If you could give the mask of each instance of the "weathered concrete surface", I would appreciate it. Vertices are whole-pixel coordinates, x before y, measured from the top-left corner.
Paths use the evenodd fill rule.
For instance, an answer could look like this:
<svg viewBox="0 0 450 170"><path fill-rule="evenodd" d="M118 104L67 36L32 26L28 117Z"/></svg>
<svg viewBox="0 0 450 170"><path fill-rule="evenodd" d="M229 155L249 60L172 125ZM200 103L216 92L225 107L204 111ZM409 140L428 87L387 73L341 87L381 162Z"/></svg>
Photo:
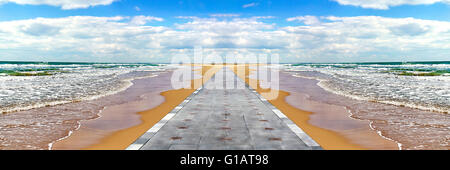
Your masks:
<svg viewBox="0 0 450 170"><path fill-rule="evenodd" d="M244 82L240 79L228 68L224 68L223 70L216 73L214 77L206 83L203 88L191 96L184 102L134 143L127 149L158 150L253 150L297 150L320 149L318 146L311 146L309 141L302 140L280 117L275 114L271 105L266 102L261 101L259 97L246 86Z"/></svg>

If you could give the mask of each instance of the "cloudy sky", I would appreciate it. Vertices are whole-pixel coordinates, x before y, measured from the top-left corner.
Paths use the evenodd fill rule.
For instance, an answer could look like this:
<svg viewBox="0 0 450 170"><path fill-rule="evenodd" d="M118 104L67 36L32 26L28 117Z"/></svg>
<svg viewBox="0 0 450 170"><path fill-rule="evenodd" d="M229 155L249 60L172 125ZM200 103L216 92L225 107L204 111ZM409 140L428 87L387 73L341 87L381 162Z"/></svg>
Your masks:
<svg viewBox="0 0 450 170"><path fill-rule="evenodd" d="M82 0L0 0L0 60L33 61L123 62L169 62L172 56L182 53L192 56L194 47L203 47L205 55L224 55L229 53L250 54L279 54L281 62L297 63L302 62L350 62L450 60L450 0L275 0L269 1L255 0Z"/></svg>

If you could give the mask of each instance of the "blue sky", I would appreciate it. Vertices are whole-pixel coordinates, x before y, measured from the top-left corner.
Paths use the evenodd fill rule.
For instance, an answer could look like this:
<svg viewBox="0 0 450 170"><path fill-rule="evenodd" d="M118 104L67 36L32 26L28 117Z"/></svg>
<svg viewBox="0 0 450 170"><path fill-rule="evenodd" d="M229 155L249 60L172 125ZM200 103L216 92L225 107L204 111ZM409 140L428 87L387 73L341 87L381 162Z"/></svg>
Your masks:
<svg viewBox="0 0 450 170"><path fill-rule="evenodd" d="M328 16L328 15L339 16L353 16L372 15L397 18L410 17L421 19L425 19L446 21L450 21L450 6L444 3L437 3L429 5L405 5L392 7L388 10L368 9L355 6L343 5L331 0L285 0L265 1L261 0L257 1L249 0L120 0L108 5L102 5L86 8L66 10L62 10L60 6L38 5L20 5L13 3L7 3L0 6L0 21L27 19L39 17L46 17L51 18L72 16L76 15L93 16L120 16L147 15L167 18L168 25L176 21L175 16L206 16L217 13L231 13L240 14L243 16L262 16L269 15L281 18L303 15ZM285 24L284 20L275 20L276 23ZM245 4L255 4L254 6L243 8ZM135 10L138 6L139 11Z"/></svg>
<svg viewBox="0 0 450 170"><path fill-rule="evenodd" d="M37 0L0 0L0 60L90 61L109 62L168 62L173 55L181 52L190 53L193 46L202 46L207 52L219 54L238 51L244 53L279 53L282 62L337 62L428 60L450 60L450 27L450 0L438 0L434 3L428 0L392 0L388 1L336 0L276 0L270 1L254 0L95 0L88 2L79 2L67 0L51 0L44 2Z"/></svg>

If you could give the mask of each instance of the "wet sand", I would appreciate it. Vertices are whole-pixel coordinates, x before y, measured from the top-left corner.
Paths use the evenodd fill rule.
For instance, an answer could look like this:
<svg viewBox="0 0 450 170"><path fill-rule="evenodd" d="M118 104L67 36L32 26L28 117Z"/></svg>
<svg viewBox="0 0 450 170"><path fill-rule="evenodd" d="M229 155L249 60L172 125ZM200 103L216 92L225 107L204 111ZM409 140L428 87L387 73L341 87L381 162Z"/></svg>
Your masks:
<svg viewBox="0 0 450 170"><path fill-rule="evenodd" d="M280 72L280 88L286 91L289 95L285 97L285 101L290 105L296 108L311 112L308 122L312 125L325 129L330 130L349 141L351 143L364 149L387 150L398 150L398 144L391 140L386 139L381 136L374 130L370 128L370 122L367 120L362 120L351 118L351 114L345 106L330 104L310 99L307 94L303 93L298 89L307 88L310 93L321 93L319 87L307 87L306 82L307 80L291 76L292 75ZM348 149L338 146L334 146L327 149ZM326 93L322 97L328 97Z"/></svg>
<svg viewBox="0 0 450 170"><path fill-rule="evenodd" d="M1 131L0 138L1 149L47 149L50 142L59 140L52 145L52 149L124 149L142 134L156 123L222 67L221 65L211 66L204 66L202 71L203 79L189 80L194 88L173 90L170 84L171 72L160 72L157 77L138 79L133 81L134 85L122 92L95 100L65 104L19 112L2 116L2 122L7 123L1 126L12 130ZM448 148L444 140L443 145L430 145L424 140L413 140L417 139L425 139L434 140L433 135L442 136L449 133L440 126L425 126L424 130L430 130L437 129L433 133L423 132L419 138L412 136L421 131L401 130L407 122L405 118L422 116L418 120L441 120L445 122L446 116L430 113L401 115L397 113L392 113L389 118L385 115L389 112L373 110L372 105L382 105L387 110L408 113L409 109L362 101L356 102L329 93L317 85L317 80L294 77L288 72L280 71L280 86L278 90L271 89L273 93L279 93L279 97L269 101L301 128L325 149L398 149L397 143L381 136L385 136L401 142L404 148L413 148L417 149L426 148ZM235 73L260 93L268 92L268 89L262 89L257 81L252 78L252 66L237 65L239 66L230 66ZM246 73L240 76L238 70L242 70L246 68ZM68 138L59 139L76 129ZM412 125L422 126L419 121ZM263 94L267 99L271 94ZM326 102L338 99L339 102ZM352 105L359 105L354 107L347 108ZM3 140L5 139L18 139L16 140ZM196 69L201 67L197 64Z"/></svg>
<svg viewBox="0 0 450 170"><path fill-rule="evenodd" d="M132 100L118 104L108 106L101 110L100 109L99 117L94 119L80 121L79 127L69 136L54 143L52 149L58 150L71 149L69 150L78 149L82 149L100 143L102 139L119 130L129 128L140 124L141 122L139 115L129 113L135 113L153 108L163 103L165 99L159 94L170 89L170 84L166 83L170 80L171 72L163 73L156 77L134 81L134 85L125 91L125 93L133 93L141 98L137 100Z"/></svg>
<svg viewBox="0 0 450 170"><path fill-rule="evenodd" d="M153 92L148 94L146 100L135 103L128 103L114 106L110 109L106 108L101 114L100 118L82 122L80 129L67 138L57 142L54 145L54 149L76 149L99 150L113 150L124 149L161 119L188 96L210 78L216 72L222 67L220 66L204 66L200 74L204 76L199 79L195 79L190 82L193 88L187 89L179 89L175 90L171 88L170 79L172 74L170 73L152 81L158 82L159 86L153 87L146 87L146 90L154 88Z"/></svg>
<svg viewBox="0 0 450 170"><path fill-rule="evenodd" d="M5 150L11 149L26 150L36 150L49 149L49 144L66 136L79 127L79 122L84 120L97 119L100 111L107 107L133 101L141 100L139 91L134 91L127 87L133 82L137 80L143 80L155 78L159 74L163 74L165 71L138 71L121 75L121 87L117 87L116 93L112 94L105 94L104 96L90 100L75 100L67 104L51 105L44 107L4 114L0 115L0 149ZM131 82L126 80L132 80Z"/></svg>
<svg viewBox="0 0 450 170"><path fill-rule="evenodd" d="M308 96L297 93L291 89L302 88L297 82L288 81L296 78L286 74L280 73L280 90L271 89L271 93L278 93L278 97L268 101L279 109L318 143L325 149L338 150L344 149L349 150L378 149L398 149L397 145L394 141L387 140L378 135L375 131L371 130L367 121L362 121L350 118L348 112L344 109L338 106L325 105L306 100ZM256 85L257 88L253 87L260 93L267 98L271 95L267 89L263 89L259 86L259 82L252 81L252 66L234 66L233 70L236 72L240 69L246 68L245 75L240 75L241 78L245 78L246 83L250 82L251 87Z"/></svg>
<svg viewBox="0 0 450 170"><path fill-rule="evenodd" d="M364 131L375 132L384 139L398 143L397 148L408 150L428 149L447 150L450 148L449 141L450 134L448 130L450 117L446 114L387 104L377 102L373 101L357 100L344 96L333 93L319 86L322 82L313 78L307 78L303 76L304 72L287 71L280 77L287 76L281 83L283 87L291 92L307 95L307 101L312 101L320 103L322 105L335 107L338 106L344 116L346 112L351 120L358 120L364 124L370 124L370 130L353 128L354 130L349 130L345 127L339 127L331 123L327 123L326 119L321 120L315 117L315 115L326 115L325 112L320 110L321 107L313 107L304 109L315 112L321 112L324 114L316 114L311 117L311 123L331 129L346 135L357 143L361 143L369 148L382 149L391 149L390 145L382 145L381 141L368 143L364 141L374 140L370 137L376 135L363 136L369 134ZM358 122L354 121L347 121L341 124L359 127ZM301 102L293 103L299 105L298 107L305 107L300 105L305 104L305 101ZM293 101L300 101L303 99L293 99ZM297 87L296 83L301 85L301 87Z"/></svg>

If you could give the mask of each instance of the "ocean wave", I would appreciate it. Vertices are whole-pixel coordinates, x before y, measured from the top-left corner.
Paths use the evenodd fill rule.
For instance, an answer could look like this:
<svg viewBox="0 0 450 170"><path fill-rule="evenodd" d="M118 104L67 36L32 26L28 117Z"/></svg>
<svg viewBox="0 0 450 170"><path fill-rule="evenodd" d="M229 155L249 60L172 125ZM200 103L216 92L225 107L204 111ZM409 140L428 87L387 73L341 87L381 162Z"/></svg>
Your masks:
<svg viewBox="0 0 450 170"><path fill-rule="evenodd" d="M118 91L111 92L98 96L93 96L82 101L90 100L94 100L103 97L116 94L122 91L124 91L133 85L133 83L132 81L140 79L149 78L159 76L157 75L152 74L150 75L144 76L140 76L124 79L123 81L127 83L127 85L122 88L117 90ZM63 137L49 143L48 146L48 150L52 150L53 146L53 144L57 142L65 139L69 137L73 134L73 132L78 130L81 126L80 120L77 121L77 126L74 130L70 130L67 134L67 135ZM97 117L93 119L98 119L102 116L99 114L103 111L101 109L98 114L98 117ZM145 70L148 71L155 71L153 70Z"/></svg>
<svg viewBox="0 0 450 170"><path fill-rule="evenodd" d="M364 96L354 95L340 91L328 86L327 84L327 80L321 80L323 81L319 81L318 86L329 92L339 95L348 97L352 99L373 102L388 104L395 105L395 106L408 107L421 110L430 111L448 114L450 111L448 108L431 106L424 106L416 103L404 102L389 100L381 100Z"/></svg>
<svg viewBox="0 0 450 170"><path fill-rule="evenodd" d="M450 113L450 81L448 77L448 71L449 65L445 65L439 64L438 66L434 65L422 66L426 64L420 64L415 64L415 68L405 67L399 67L399 65L377 66L366 67L357 65L353 68L329 67L315 67L305 66L287 67L287 70L298 71L295 76L307 77L319 80L318 85L329 92L358 100L362 100L418 109L442 113ZM319 74L304 74L308 72L312 73L316 72L327 76L319 76ZM413 73L402 73L406 70Z"/></svg>
<svg viewBox="0 0 450 170"><path fill-rule="evenodd" d="M135 75L123 76L136 72L159 71L164 68L157 67L150 64L139 64L135 66L130 66L130 64L113 64L115 67L107 68L96 68L97 64L79 66L69 65L60 65L48 64L47 67L38 67L34 64L31 65L27 64L13 67L11 64L0 64L0 68L3 76L0 76L0 113L8 113L37 108L57 105L86 100L93 100L105 96L117 93L126 89L132 85L131 81L140 77Z"/></svg>

